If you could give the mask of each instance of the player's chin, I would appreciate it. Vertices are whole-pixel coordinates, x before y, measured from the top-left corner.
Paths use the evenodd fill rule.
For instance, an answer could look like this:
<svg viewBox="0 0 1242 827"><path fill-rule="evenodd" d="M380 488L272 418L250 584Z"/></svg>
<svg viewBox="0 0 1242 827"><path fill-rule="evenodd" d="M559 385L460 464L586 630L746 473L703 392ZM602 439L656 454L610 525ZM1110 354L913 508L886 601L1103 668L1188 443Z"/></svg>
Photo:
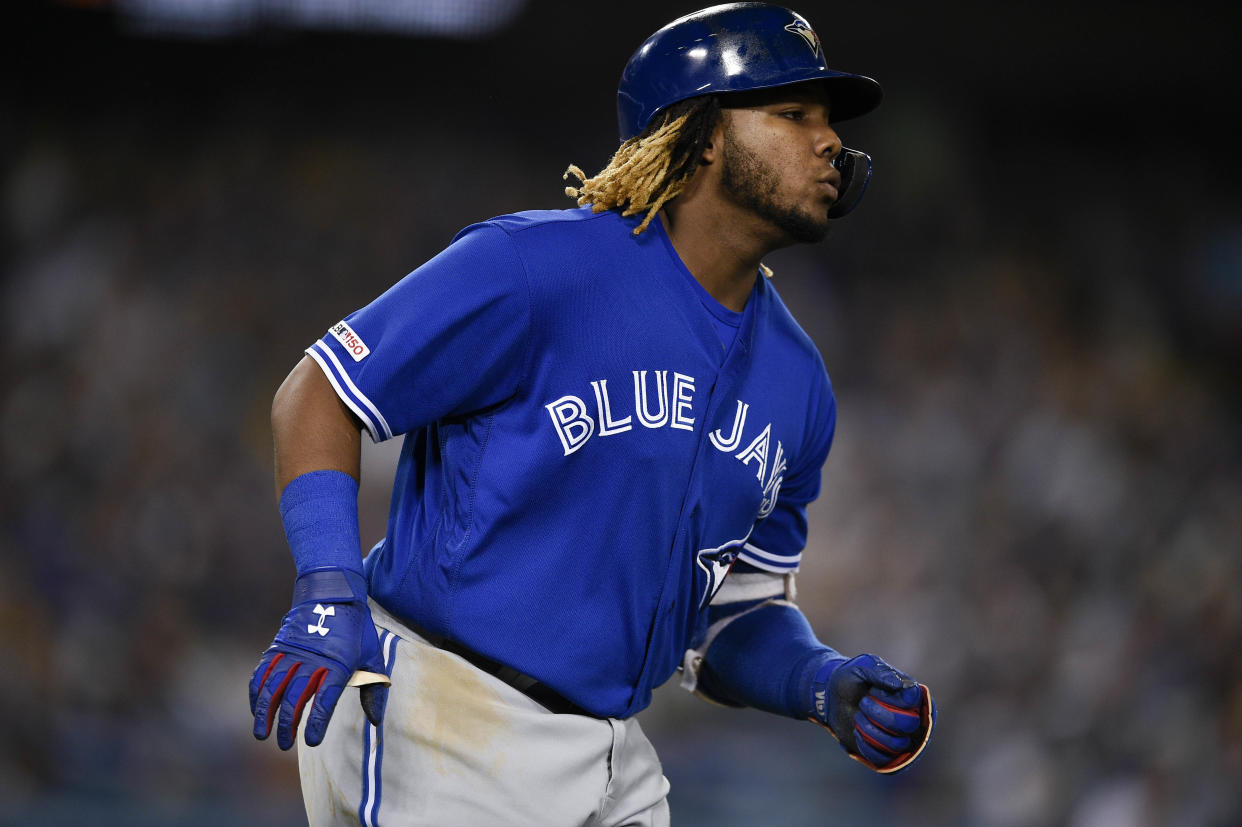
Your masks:
<svg viewBox="0 0 1242 827"><path fill-rule="evenodd" d="M815 243L823 240L828 234L830 226L826 208L822 210L810 210L788 213L781 223L782 228L795 242L804 243Z"/></svg>

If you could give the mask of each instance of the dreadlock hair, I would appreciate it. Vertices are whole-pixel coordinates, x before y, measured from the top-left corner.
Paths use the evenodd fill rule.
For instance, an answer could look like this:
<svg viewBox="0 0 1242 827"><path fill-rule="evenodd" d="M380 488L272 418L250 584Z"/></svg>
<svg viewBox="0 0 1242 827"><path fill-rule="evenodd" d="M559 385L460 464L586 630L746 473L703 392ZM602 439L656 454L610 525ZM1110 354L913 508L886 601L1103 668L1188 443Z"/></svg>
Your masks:
<svg viewBox="0 0 1242 827"><path fill-rule="evenodd" d="M680 194L700 164L701 156L719 120L721 108L718 95L707 95L677 102L664 111L662 119L652 121L642 133L622 143L606 167L593 177L588 178L578 166L571 164L563 176L566 181L571 174L580 180L580 185L565 187L566 196L577 199L578 206L591 204L593 213L610 209L621 209L624 217L646 212L644 220L633 232L637 236L644 231L666 202Z"/></svg>

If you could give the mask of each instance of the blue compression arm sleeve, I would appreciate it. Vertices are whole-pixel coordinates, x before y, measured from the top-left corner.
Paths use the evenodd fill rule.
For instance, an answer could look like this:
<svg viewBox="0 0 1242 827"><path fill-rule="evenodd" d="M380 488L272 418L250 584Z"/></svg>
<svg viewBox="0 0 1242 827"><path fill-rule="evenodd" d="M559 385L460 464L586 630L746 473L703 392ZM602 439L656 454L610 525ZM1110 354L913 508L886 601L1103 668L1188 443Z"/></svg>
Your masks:
<svg viewBox="0 0 1242 827"><path fill-rule="evenodd" d="M362 562L357 508L358 484L348 473L332 470L319 470L300 475L287 484L281 495L279 508L286 535L299 576L316 568L335 567L362 573Z"/></svg>
<svg viewBox="0 0 1242 827"><path fill-rule="evenodd" d="M739 616L721 630L706 653L699 677L702 688L709 696L797 719L806 719L814 714L812 685L817 673L826 666L834 667L848 660L844 656L818 641L804 615L793 605L769 603Z"/></svg>

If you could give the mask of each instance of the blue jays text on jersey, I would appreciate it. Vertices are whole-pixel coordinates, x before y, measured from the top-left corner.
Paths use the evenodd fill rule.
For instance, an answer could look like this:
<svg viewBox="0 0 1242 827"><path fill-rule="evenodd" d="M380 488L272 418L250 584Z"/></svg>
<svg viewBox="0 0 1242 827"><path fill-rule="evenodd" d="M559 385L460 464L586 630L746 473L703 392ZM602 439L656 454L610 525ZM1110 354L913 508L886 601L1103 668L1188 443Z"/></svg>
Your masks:
<svg viewBox="0 0 1242 827"><path fill-rule="evenodd" d="M683 265L659 221L635 238L637 219L583 208L507 215L464 229L445 250L337 325L307 350L376 441L404 433L386 534L365 560L371 596L391 613L535 677L596 714L625 718L641 710L705 632L706 604L736 558L770 572L794 571L806 540L806 505L816 497L835 425L835 401L821 357L767 280L758 275L744 312L735 314L712 299Z"/></svg>
<svg viewBox="0 0 1242 827"><path fill-rule="evenodd" d="M657 399L655 413L650 410L648 399L649 382L646 370L633 372L634 396L634 414L616 418L605 379L591 381L595 402L594 414L583 399L570 394L546 405L566 456L578 451L596 434L602 438L632 431L635 419L644 428L668 427L694 431L695 419L687 413L693 409L693 396L696 387L694 378L674 372L669 390L668 370L654 372ZM764 499L757 516L760 520L769 515L775 504L786 466L780 440L773 449L770 422L734 457L745 465L756 463L756 478L762 483L767 475L763 489ZM721 452L732 453L741 444L749 408L748 403L738 399L736 414L727 438L718 428L709 435L710 443ZM769 453L773 456L769 470Z"/></svg>

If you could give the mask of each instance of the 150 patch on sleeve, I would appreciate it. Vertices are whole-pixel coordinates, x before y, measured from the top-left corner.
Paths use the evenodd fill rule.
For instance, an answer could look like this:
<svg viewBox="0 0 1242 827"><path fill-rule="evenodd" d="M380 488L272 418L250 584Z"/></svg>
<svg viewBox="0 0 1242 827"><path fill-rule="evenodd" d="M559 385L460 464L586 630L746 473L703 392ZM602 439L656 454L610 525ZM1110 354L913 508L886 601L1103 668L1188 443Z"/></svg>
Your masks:
<svg viewBox="0 0 1242 827"><path fill-rule="evenodd" d="M345 348L355 362L359 362L370 353L369 348L348 324L343 320L330 328L330 332Z"/></svg>

